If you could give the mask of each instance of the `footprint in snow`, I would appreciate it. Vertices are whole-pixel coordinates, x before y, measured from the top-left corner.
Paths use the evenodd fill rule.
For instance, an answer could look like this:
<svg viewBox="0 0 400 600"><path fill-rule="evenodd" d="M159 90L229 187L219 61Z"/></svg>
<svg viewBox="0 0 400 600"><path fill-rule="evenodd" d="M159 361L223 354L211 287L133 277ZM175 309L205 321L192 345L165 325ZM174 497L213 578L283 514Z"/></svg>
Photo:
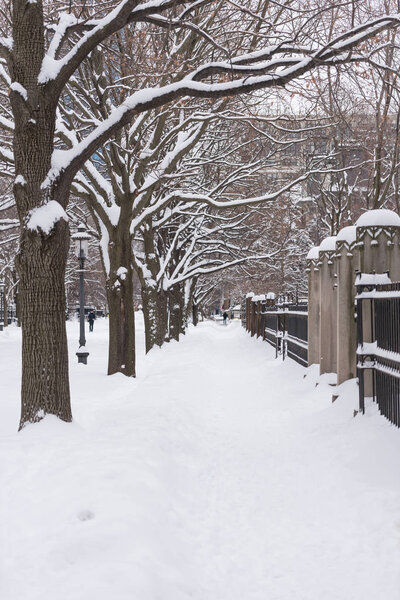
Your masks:
<svg viewBox="0 0 400 600"><path fill-rule="evenodd" d="M80 521L86 521L91 520L95 518L95 514L91 511L87 509L86 509L78 512L77 516Z"/></svg>

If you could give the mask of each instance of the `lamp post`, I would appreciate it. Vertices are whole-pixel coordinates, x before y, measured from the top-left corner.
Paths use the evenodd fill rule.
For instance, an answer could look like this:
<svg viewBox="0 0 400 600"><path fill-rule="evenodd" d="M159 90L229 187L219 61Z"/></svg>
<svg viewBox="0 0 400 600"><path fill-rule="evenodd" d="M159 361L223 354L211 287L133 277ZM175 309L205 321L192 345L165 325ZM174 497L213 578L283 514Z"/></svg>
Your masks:
<svg viewBox="0 0 400 600"><path fill-rule="evenodd" d="M3 331L4 327L4 294L5 284L4 280L1 280L0 283L0 331Z"/></svg>
<svg viewBox="0 0 400 600"><path fill-rule="evenodd" d="M89 354L85 348L86 341L85 336L84 292L84 265L88 252L88 241L91 237L87 232L85 224L79 225L76 233L71 236L75 243L75 253L79 261L80 285L80 327L79 348L76 354L78 358L78 363L87 364L87 358Z"/></svg>
<svg viewBox="0 0 400 600"><path fill-rule="evenodd" d="M15 319L17 326L20 326L19 309L19 296L18 287L17 285L15 292L14 298L15 310Z"/></svg>

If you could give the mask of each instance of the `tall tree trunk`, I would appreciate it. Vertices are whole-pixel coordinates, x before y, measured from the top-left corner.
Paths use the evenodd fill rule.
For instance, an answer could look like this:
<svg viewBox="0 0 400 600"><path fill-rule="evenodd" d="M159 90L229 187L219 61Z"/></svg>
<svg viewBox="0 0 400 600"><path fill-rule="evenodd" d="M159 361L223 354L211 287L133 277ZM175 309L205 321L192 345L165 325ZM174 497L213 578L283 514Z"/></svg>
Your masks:
<svg viewBox="0 0 400 600"><path fill-rule="evenodd" d="M199 319L199 315L198 306L195 300L193 300L192 303L192 317L193 325L196 326L198 325Z"/></svg>
<svg viewBox="0 0 400 600"><path fill-rule="evenodd" d="M153 288L146 285L146 281L142 279L142 298L145 327L145 336L146 354L156 345L160 347L164 344L168 336L168 324L167 297L164 291L158 291Z"/></svg>
<svg viewBox="0 0 400 600"><path fill-rule="evenodd" d="M133 272L130 233L129 229L122 234L116 230L115 238L109 243L110 272L107 284L107 294L109 310L109 343L108 366L108 376L121 371L125 376L136 377L135 354L135 317L133 293Z"/></svg>
<svg viewBox="0 0 400 600"><path fill-rule="evenodd" d="M185 334L184 319L184 300L181 288L178 284L169 289L168 293L169 313L169 337L178 341L181 334Z"/></svg>
<svg viewBox="0 0 400 600"><path fill-rule="evenodd" d="M168 299L166 294L160 287L161 283L157 283L157 276L160 270L160 262L156 250L154 232L152 227L151 219L144 229L143 234L145 265L145 274L139 264L138 266L138 275L141 283L143 310L145 326L145 333L146 353L150 351L155 345L161 347L168 338Z"/></svg>
<svg viewBox="0 0 400 600"><path fill-rule="evenodd" d="M5 287L3 294L3 318L4 328L8 326L8 308L7 291Z"/></svg>
<svg viewBox="0 0 400 600"><path fill-rule="evenodd" d="M188 280L183 284L184 294L184 317L183 326L185 331L187 329L190 317L193 319L193 311L194 293L196 286L197 280L197 276L194 279Z"/></svg>
<svg viewBox="0 0 400 600"><path fill-rule="evenodd" d="M20 277L19 292L19 307L22 323L22 402L20 428L30 422L37 422L47 414L53 414L65 421L72 421L68 369L68 356L65 317L65 300L64 277L69 244L68 227L67 223L61 219L50 236L41 236L35 232L23 231L21 240L23 249L17 257L17 266Z"/></svg>
<svg viewBox="0 0 400 600"><path fill-rule="evenodd" d="M13 84L9 95L15 123L13 148L16 179L13 187L21 228L20 247L16 262L20 279L19 292L19 303L22 320L22 368L21 413L20 428L30 422L37 422L49 412L66 421L71 421L67 342L65 320L65 292L64 285L65 269L69 243L69 230L67 222L62 218L62 208L58 208L58 217L53 224L39 217L38 222L41 227L34 229L29 227L32 211L38 210L53 199L63 208L67 205L69 189L56 193L56 181L49 181L48 176L54 144L57 100L46 87L38 84L38 77L42 64L45 50L44 43L45 37L42 2L28 3L24 0L13 0L13 45L10 71ZM44 213L47 218L49 214L44 208Z"/></svg>

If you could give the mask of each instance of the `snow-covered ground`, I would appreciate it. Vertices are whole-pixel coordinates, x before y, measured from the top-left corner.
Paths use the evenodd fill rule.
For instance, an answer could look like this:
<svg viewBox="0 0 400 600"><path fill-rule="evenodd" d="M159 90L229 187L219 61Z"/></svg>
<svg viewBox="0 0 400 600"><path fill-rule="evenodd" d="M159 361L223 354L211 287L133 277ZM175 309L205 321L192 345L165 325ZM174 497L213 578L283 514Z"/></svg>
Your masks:
<svg viewBox="0 0 400 600"><path fill-rule="evenodd" d="M354 382L347 384L337 402L331 404L332 388L323 380L317 387L315 371L307 371L292 361L274 361L272 349L265 343L250 338L236 322L226 327L210 321L192 329L179 344L174 342L144 358L140 350L137 380L106 376L107 322L96 320L94 333L88 334L90 355L87 367L76 363L78 324L69 323L74 424L67 425L49 417L17 434L18 415L20 331L12 327L0 334L0 486L1 552L0 599L5 600L310 600L400 600L400 433L369 405L366 416L352 417L357 402ZM138 321L139 345L142 349L142 322Z"/></svg>

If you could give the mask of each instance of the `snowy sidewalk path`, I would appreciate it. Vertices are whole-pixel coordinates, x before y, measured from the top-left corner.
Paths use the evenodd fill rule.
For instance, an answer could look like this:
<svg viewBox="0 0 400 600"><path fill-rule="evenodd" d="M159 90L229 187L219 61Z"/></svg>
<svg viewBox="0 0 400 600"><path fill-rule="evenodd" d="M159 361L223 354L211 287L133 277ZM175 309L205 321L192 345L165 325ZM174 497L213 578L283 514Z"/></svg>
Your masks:
<svg viewBox="0 0 400 600"><path fill-rule="evenodd" d="M179 342L155 351L140 361L138 380L103 376L106 335L102 323L96 323L88 369L71 362L75 423L69 426L50 419L15 436L17 388L8 394L5 402L8 418L1 426L1 482L2 496L1 525L7 541L0 579L0 598L9 600L190 600L400 600L400 470L397 465L400 449L400 433L369 407L367 416L353 418L355 386L350 383L336 402L331 404L332 388L322 382L316 388L314 375L291 361L275 361L269 345L251 338L235 323L226 328L213 323L202 324ZM0 385L4 385L9 352L0 340ZM9 344L20 342L10 334Z"/></svg>

